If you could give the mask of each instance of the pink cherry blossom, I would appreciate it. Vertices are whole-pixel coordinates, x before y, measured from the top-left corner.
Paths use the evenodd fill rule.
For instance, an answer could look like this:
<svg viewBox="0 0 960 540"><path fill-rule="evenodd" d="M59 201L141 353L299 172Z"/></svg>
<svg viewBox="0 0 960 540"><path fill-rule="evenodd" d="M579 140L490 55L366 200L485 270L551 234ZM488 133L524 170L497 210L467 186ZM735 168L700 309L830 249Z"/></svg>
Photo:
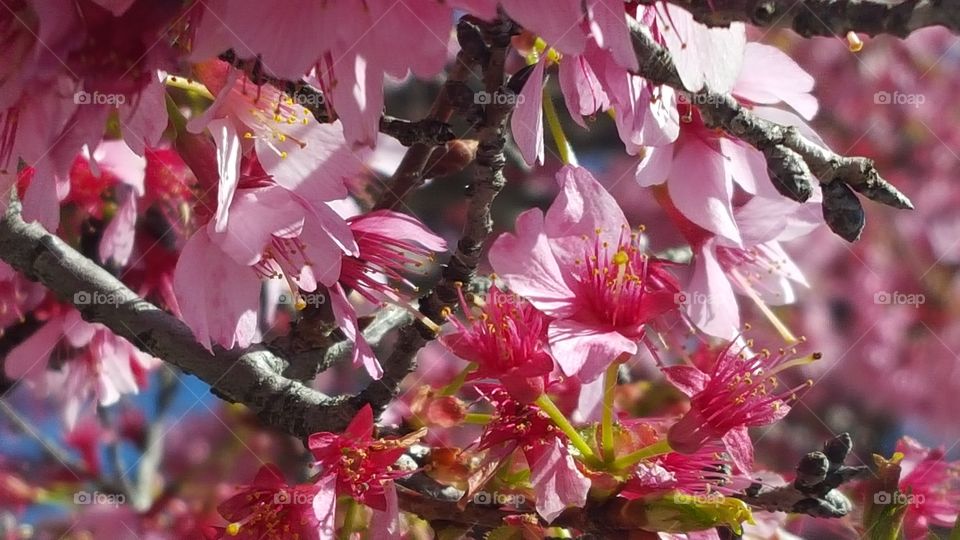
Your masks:
<svg viewBox="0 0 960 540"><path fill-rule="evenodd" d="M899 490L909 498L904 521L904 530L906 538L910 540L919 540L927 537L929 527L933 526L949 528L953 526L960 511L960 463L946 461L943 449L927 449L911 437L903 437L897 444L896 451L903 454Z"/></svg>
<svg viewBox="0 0 960 540"><path fill-rule="evenodd" d="M410 473L392 468L397 460L421 434L415 434L399 439L388 438L380 439L373 437L374 427L372 409L367 404L356 415L342 434L316 433L310 436L308 445L322 471L317 486L319 490L314 505L321 535L327 537L333 535L337 496L345 495L384 514L373 519L385 519L380 528L391 538L398 538L399 533L397 521L399 517L394 480Z"/></svg>
<svg viewBox="0 0 960 540"><path fill-rule="evenodd" d="M479 315L470 315L468 321L472 323L468 326L453 317L448 318L457 331L440 337L441 342L459 357L476 363L478 368L470 373L468 379L497 378L512 398L523 403L531 402L544 393L546 378L553 369L555 363L546 348L548 319L529 303L494 286L487 294L487 300ZM469 306L461 291L461 307L465 313L471 313Z"/></svg>
<svg viewBox="0 0 960 540"><path fill-rule="evenodd" d="M313 484L289 485L285 482L282 472L274 465L262 465L251 485L240 487L235 495L224 501L217 508L218 512L231 523L221 531L220 538L236 538L244 540L254 540L274 537L281 535L309 540L320 540L326 537L321 534L320 522L315 510L315 501L320 498L319 487Z"/></svg>
<svg viewBox="0 0 960 540"><path fill-rule="evenodd" d="M493 268L507 283L511 290L527 298L537 308L554 319L548 329L550 347L561 368L569 376L577 374L586 381L592 381L613 361L623 353L632 354L638 352L636 342L642 337L645 325L677 305L678 284L662 263L642 252L618 204L584 168L566 166L556 175L562 191L545 215L538 209L528 210L518 217L516 234L503 234L494 242L489 255Z"/></svg>
<svg viewBox="0 0 960 540"><path fill-rule="evenodd" d="M733 341L718 354L712 367L705 372L696 367L680 365L661 368L670 381L691 399L690 408L668 432L668 440L672 449L684 453L693 453L711 441L721 440L731 456L733 462L741 472L749 471L753 462L753 446L746 428L770 424L784 417L790 410L790 402L796 398L796 391L808 387L807 382L792 389L778 390L781 384L777 375L785 369L817 359L818 354L796 359L784 351L774 354L765 350L755 354Z"/></svg>

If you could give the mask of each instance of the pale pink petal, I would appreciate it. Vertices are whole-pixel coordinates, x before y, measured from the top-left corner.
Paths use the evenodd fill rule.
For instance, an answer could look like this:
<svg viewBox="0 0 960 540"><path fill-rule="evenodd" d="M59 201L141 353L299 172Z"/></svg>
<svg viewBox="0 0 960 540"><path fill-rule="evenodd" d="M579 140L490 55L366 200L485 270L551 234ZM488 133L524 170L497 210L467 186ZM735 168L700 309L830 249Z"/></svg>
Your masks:
<svg viewBox="0 0 960 540"><path fill-rule="evenodd" d="M412 216L388 210L376 210L350 220L350 228L357 234L373 233L391 238L411 240L429 250L436 252L444 252L447 248L446 241L432 232L421 222Z"/></svg>
<svg viewBox="0 0 960 540"><path fill-rule="evenodd" d="M743 68L731 92L739 99L743 99L756 104L774 104L783 102L791 107L804 118L809 120L816 114L818 107L817 99L810 94L814 86L814 79L799 66L793 59L776 47L756 42L746 43L744 51Z"/></svg>
<svg viewBox="0 0 960 540"><path fill-rule="evenodd" d="M592 115L598 111L606 111L610 106L610 101L593 68L584 56L572 56L563 59L559 66L559 83L568 110L573 120L583 127L587 127L582 117Z"/></svg>
<svg viewBox="0 0 960 540"><path fill-rule="evenodd" d="M31 379L43 373L46 368L51 353L60 340L63 329L63 319L53 318L38 329L8 353L4 362L5 375L9 378L15 380L25 378Z"/></svg>
<svg viewBox="0 0 960 540"><path fill-rule="evenodd" d="M543 54L517 97L517 103L511 118L511 130L513 137L527 164L532 166L538 163L542 164L544 159L544 145L542 105L544 77L544 71L547 55Z"/></svg>
<svg viewBox="0 0 960 540"><path fill-rule="evenodd" d="M396 487L393 481L386 481L383 486L386 503L386 511L380 511L373 508L369 531L370 538L398 539L402 537L400 528L399 515L399 510Z"/></svg>
<svg viewBox="0 0 960 540"><path fill-rule="evenodd" d="M204 17L211 15L227 28L232 37L232 45L237 54L244 58L255 58L259 56L264 70L281 78L298 79L315 63L328 39L325 32L316 31L317 21L325 15L325 4L307 0L290 0L279 10L268 4L255 0L232 0L222 5L206 5L209 12ZM215 7L221 11L212 12Z"/></svg>
<svg viewBox="0 0 960 540"><path fill-rule="evenodd" d="M272 186L267 188L243 189L232 195L231 219L223 223L223 229L216 229L208 225L207 230L211 240L215 242L223 252L229 255L237 264L249 266L260 260L266 246L270 243L273 236L295 236L303 226L307 211L297 202L290 192L279 186Z"/></svg>
<svg viewBox="0 0 960 540"><path fill-rule="evenodd" d="M754 450L753 445L746 427L740 427L730 430L722 439L723 443L731 457L734 464L741 474L751 474L754 458Z"/></svg>
<svg viewBox="0 0 960 540"><path fill-rule="evenodd" d="M190 238L182 250L174 272L173 285L184 322L191 328L198 342L211 351L212 343L218 343L229 350L235 346L246 347L254 340L257 330L257 312L260 294L260 281L251 267L238 264L218 248L210 239L205 229L201 229Z"/></svg>
<svg viewBox="0 0 960 540"><path fill-rule="evenodd" d="M337 479L336 475L323 475L315 484L318 490L312 502L313 511L318 521L318 532L321 539L331 539L336 538L336 506L337 496L336 489Z"/></svg>
<svg viewBox="0 0 960 540"><path fill-rule="evenodd" d="M747 192L751 194L757 194L759 185L771 185L767 170L767 163L762 153L743 141L723 137L718 140L721 153L726 160L725 170L730 179L738 184Z"/></svg>
<svg viewBox="0 0 960 540"><path fill-rule="evenodd" d="M726 162L724 157L696 138L688 137L675 153L670 179L667 183L669 195L679 211L692 222L707 230L724 237L739 245L741 241L740 234L733 216L731 200L733 193L733 184L725 170Z"/></svg>
<svg viewBox="0 0 960 540"><path fill-rule="evenodd" d="M637 71L638 64L631 38L626 22L626 14L623 0L594 0L588 3L588 13L590 14L592 35L596 38L601 47L609 49L613 57L619 65L630 71Z"/></svg>
<svg viewBox="0 0 960 540"><path fill-rule="evenodd" d="M716 258L713 242L707 242L696 254L694 264L694 272L686 292L686 300L687 312L695 326L704 332L720 338L731 339L739 332L740 321L738 304L731 284Z"/></svg>
<svg viewBox="0 0 960 540"><path fill-rule="evenodd" d="M418 78L429 78L442 71L448 59L448 48L453 20L452 10L442 2L431 0L373 0L380 3L380 7L370 6L374 22L365 28L369 51L375 51L369 56L375 56L387 74L396 78L404 78L410 71ZM381 17L378 13L390 14Z"/></svg>
<svg viewBox="0 0 960 540"><path fill-rule="evenodd" d="M629 228L629 224L616 200L585 168L567 165L557 172L556 179L560 186L560 192L547 211L544 221L544 229L555 251L563 261L563 252L568 249L576 253L565 262L571 263L582 251L584 234L593 239L600 236L618 244L623 231Z"/></svg>
<svg viewBox="0 0 960 540"><path fill-rule="evenodd" d="M138 196L144 196L144 182L146 174L146 159L132 150L124 142L117 140L102 141L91 156L91 169L95 161L98 166L116 176L120 181L133 189Z"/></svg>
<svg viewBox="0 0 960 540"><path fill-rule="evenodd" d="M63 320L62 332L68 344L75 348L79 348L86 347L91 341L99 330L102 331L103 327L101 325L87 322L83 319L81 313L75 309L69 311L64 315Z"/></svg>
<svg viewBox="0 0 960 540"><path fill-rule="evenodd" d="M362 146L371 147L375 145L379 132L379 124L383 107L383 80L382 71L378 71L376 65L370 65L367 59L353 52L344 54L337 63L332 74L322 70L330 69L323 65L320 73L323 87L332 89L329 95L343 125L343 132L347 141L358 147Z"/></svg>
<svg viewBox="0 0 960 540"><path fill-rule="evenodd" d="M307 123L297 122L283 126L282 130L286 141L256 139L257 155L265 171L272 176L277 183L297 193L313 204L341 199L348 195L344 182L358 174L364 167L363 161L369 153L363 150L354 150L346 143L341 123L319 124L308 113L302 111L300 118L307 117Z"/></svg>
<svg viewBox="0 0 960 540"><path fill-rule="evenodd" d="M566 54L577 54L583 50L586 42L586 36L580 25L583 19L582 0L502 0L502 4L510 16L522 26L540 36L551 46Z"/></svg>
<svg viewBox="0 0 960 540"><path fill-rule="evenodd" d="M710 90L723 93L731 90L740 73L746 43L745 26L741 23L735 22L726 27L709 28L695 21L689 12L672 4L657 5L664 23L662 35L669 50L672 54L678 71L685 87L691 91L700 91L705 84Z"/></svg>
<svg viewBox="0 0 960 540"><path fill-rule="evenodd" d="M135 99L126 102L119 107L120 129L124 140L131 150L139 155L144 155L146 147L157 147L168 124L168 117L165 100L166 96L165 86L159 79L159 75L153 74L154 79L142 89Z"/></svg>
<svg viewBox="0 0 960 540"><path fill-rule="evenodd" d="M58 180L48 168L44 167L37 169L23 197L22 217L26 222L35 221L39 223L47 230L53 232L57 230L60 219L60 209L57 184Z"/></svg>
<svg viewBox="0 0 960 540"><path fill-rule="evenodd" d="M331 305L336 322L348 340L354 343L352 359L354 367L363 366L372 379L378 380L383 376L383 370L372 350L363 337L358 325L355 309L347 298L345 293L341 286L337 284L329 289L331 298Z"/></svg>
<svg viewBox="0 0 960 540"><path fill-rule="evenodd" d="M649 147L645 149L645 154L638 166L635 173L635 178L641 187L648 187L661 184L666 181L670 174L672 168L674 155L674 149L673 145L658 147Z"/></svg>
<svg viewBox="0 0 960 540"><path fill-rule="evenodd" d="M135 228L137 217L137 206L136 195L132 189L127 189L117 211L103 232L98 249L98 256L101 262L105 263L109 260L122 267L128 263L134 247Z"/></svg>
<svg viewBox="0 0 960 540"><path fill-rule="evenodd" d="M536 497L536 505L537 511L547 523L551 522L568 507L584 507L591 482L579 470L570 454L558 439L555 438L541 449L538 456L530 465L531 473L530 482L533 486Z"/></svg>
<svg viewBox="0 0 960 540"><path fill-rule="evenodd" d="M215 219L215 231L222 232L226 229L231 204L239 181L240 171L241 144L235 128L230 120L224 119L211 120L208 126L216 145L219 180L217 200L218 204Z"/></svg>
<svg viewBox="0 0 960 540"><path fill-rule="evenodd" d="M548 330L548 336L551 352L566 376L578 375L583 382L589 382L599 377L610 364L622 353L636 354L637 344L632 340L615 331L605 331L571 320L558 320L551 323Z"/></svg>
<svg viewBox="0 0 960 540"><path fill-rule="evenodd" d="M490 263L496 273L507 282L512 291L528 299L539 309L552 316L560 316L564 314L572 314L574 294L565 281L561 270L551 250L548 239L543 230L543 213L538 209L531 209L522 213L516 220L516 234L504 233L493 242L488 255Z"/></svg>

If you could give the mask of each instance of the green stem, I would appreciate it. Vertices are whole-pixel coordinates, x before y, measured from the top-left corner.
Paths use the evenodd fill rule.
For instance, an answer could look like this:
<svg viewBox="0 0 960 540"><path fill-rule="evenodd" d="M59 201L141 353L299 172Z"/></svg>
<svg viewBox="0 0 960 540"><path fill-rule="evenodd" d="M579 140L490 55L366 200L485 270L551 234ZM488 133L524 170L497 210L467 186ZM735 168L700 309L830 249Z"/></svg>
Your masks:
<svg viewBox="0 0 960 540"><path fill-rule="evenodd" d="M458 392L465 382L467 377L476 367L476 363L470 362L457 376L457 377L441 390L440 395L443 396L453 396Z"/></svg>
<svg viewBox="0 0 960 540"><path fill-rule="evenodd" d="M613 462L612 467L617 470L624 470L646 459L671 452L672 450L666 438L655 443L618 458Z"/></svg>
<svg viewBox="0 0 960 540"><path fill-rule="evenodd" d="M960 517L958 517L949 535L948 540L960 540Z"/></svg>
<svg viewBox="0 0 960 540"><path fill-rule="evenodd" d="M567 435L573 445L578 449L585 459L592 460L596 459L593 451L565 416L547 395L543 394L536 400L536 404L549 416L556 426Z"/></svg>
<svg viewBox="0 0 960 540"><path fill-rule="evenodd" d="M344 540L349 540L354 532L361 532L366 528L364 506L350 497L344 520L344 524L341 530L341 538Z"/></svg>
<svg viewBox="0 0 960 540"><path fill-rule="evenodd" d="M550 131L556 146L561 160L565 165L573 163L577 160L573 154L572 148L565 134L558 114L553 101L547 89L544 87L543 92L542 109Z"/></svg>
<svg viewBox="0 0 960 540"><path fill-rule="evenodd" d="M604 387L601 432L601 438L603 454L603 458L606 463L610 463L614 461L613 411L615 392L617 384L619 371L619 363L614 362L607 369L604 375Z"/></svg>
<svg viewBox="0 0 960 540"><path fill-rule="evenodd" d="M483 413L467 413L463 421L468 424L481 425L485 425L492 420L492 415Z"/></svg>

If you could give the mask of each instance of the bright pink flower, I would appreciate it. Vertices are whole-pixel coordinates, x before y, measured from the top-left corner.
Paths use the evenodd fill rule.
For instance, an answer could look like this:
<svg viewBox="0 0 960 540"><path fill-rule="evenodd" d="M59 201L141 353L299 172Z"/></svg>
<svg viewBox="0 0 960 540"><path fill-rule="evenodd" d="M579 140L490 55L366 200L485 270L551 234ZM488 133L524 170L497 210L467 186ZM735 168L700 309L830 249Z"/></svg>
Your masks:
<svg viewBox="0 0 960 540"><path fill-rule="evenodd" d="M321 533L333 534L336 500L338 496L345 495L386 515L387 529L391 536L397 534L398 511L394 479L410 474L392 467L409 446L423 434L418 432L399 439L381 439L373 437L374 427L372 408L367 404L360 410L342 434L325 432L312 434L307 443L318 464L322 468L318 485L320 491L314 505L320 524Z"/></svg>
<svg viewBox="0 0 960 540"><path fill-rule="evenodd" d="M741 472L749 471L753 460L753 447L746 428L770 424L784 417L790 410L790 402L796 399L796 392L808 386L808 382L791 389L778 390L781 383L777 376L782 370L820 358L818 354L793 359L785 350L773 355L767 350L754 353L732 341L716 358L712 368L705 372L693 366L671 366L662 368L670 382L690 398L690 408L668 432L668 442L675 451L688 454L693 453L712 441L721 440L730 454L733 462Z"/></svg>
<svg viewBox="0 0 960 540"><path fill-rule="evenodd" d="M688 454L672 452L648 461L641 462L633 475L618 495L629 499L638 498L651 493L676 490L691 494L708 494L712 493L727 494L733 491L730 487L732 471L730 459L721 443L714 441L705 445L693 453Z"/></svg>
<svg viewBox="0 0 960 540"><path fill-rule="evenodd" d="M318 486L312 484L298 485L289 485L285 482L282 472L273 464L261 466L251 485L240 487L235 495L220 504L217 508L218 512L231 523L220 532L219 538L236 538L242 540L254 540L280 538L296 538L306 540L319 540L326 537L321 535L320 523L314 508L314 502L320 495Z"/></svg>
<svg viewBox="0 0 960 540"><path fill-rule="evenodd" d="M512 291L526 298L537 308L554 319L548 329L550 348L564 372L570 376L577 374L585 381L593 380L622 353L635 354L646 324L677 306L677 284L662 263L642 252L621 210L614 199L584 168L566 166L556 175L562 191L545 215L538 209L527 210L517 218L517 234L505 234L496 239L490 250L489 258L494 269L507 283Z"/></svg>
<svg viewBox="0 0 960 540"><path fill-rule="evenodd" d="M514 399L523 403L530 403L543 394L547 377L553 369L555 363L546 348L548 319L528 302L515 295L503 292L494 285L488 293L486 303L478 316L469 315L468 320L471 324L467 326L454 317L448 317L458 332L441 336L440 340L457 356L476 363L477 368L469 374L469 380L488 378L498 379ZM470 308L461 291L461 308L466 315L471 313Z"/></svg>
<svg viewBox="0 0 960 540"><path fill-rule="evenodd" d="M549 523L569 507L583 507L591 482L578 468L568 449L566 436L556 428L547 415L534 405L522 403L513 399L505 389L494 385L478 384L477 388L495 408L495 415L492 421L486 425L478 444L478 450L489 450L483 461L487 463L500 462L510 458L516 450L522 451L530 471L530 481L535 492L537 512ZM495 467L480 469L495 471Z"/></svg>
<svg viewBox="0 0 960 540"><path fill-rule="evenodd" d="M958 518L960 510L960 462L946 462L943 449L930 449L924 447L912 438L904 437L897 444L896 451L903 453L904 458L901 464L901 477L899 483L899 490L908 497L908 505L904 519L905 534L908 540L921 540L927 537L929 527L952 527Z"/></svg>

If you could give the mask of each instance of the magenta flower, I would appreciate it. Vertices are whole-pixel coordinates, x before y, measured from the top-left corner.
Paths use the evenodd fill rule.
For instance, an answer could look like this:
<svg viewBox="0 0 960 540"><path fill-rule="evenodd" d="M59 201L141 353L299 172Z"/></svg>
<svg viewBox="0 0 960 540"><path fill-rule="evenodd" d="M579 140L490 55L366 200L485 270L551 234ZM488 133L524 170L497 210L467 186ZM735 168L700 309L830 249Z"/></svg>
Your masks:
<svg viewBox="0 0 960 540"><path fill-rule="evenodd" d="M899 490L908 497L908 505L904 519L904 532L908 540L919 540L927 538L929 527L953 527L960 512L960 462L946 462L943 449L930 449L924 447L912 438L904 437L897 444L896 451L904 455L901 465L901 477L899 483Z"/></svg>
<svg viewBox="0 0 960 540"><path fill-rule="evenodd" d="M583 507L591 482L578 468L568 449L568 439L537 406L520 402L513 399L507 390L496 385L478 384L477 389L494 407L496 412L492 421L486 425L478 443L478 450L489 450L483 461L488 465L509 459L516 450L521 450L530 469L530 481L535 492L537 512L549 523L568 507ZM494 473L498 467L484 467L479 468ZM488 477L477 485L482 485Z"/></svg>
<svg viewBox="0 0 960 540"><path fill-rule="evenodd" d="M630 499L638 498L652 493L676 490L690 494L708 494L712 493L727 494L733 491L730 487L732 473L730 459L726 453L723 444L718 441L712 441L691 454L672 452L651 460L642 462L638 465L632 477L628 480L619 494L622 497Z"/></svg>
<svg viewBox="0 0 960 540"><path fill-rule="evenodd" d="M543 394L547 377L554 368L554 360L546 350L548 319L528 302L493 286L487 295L487 300L479 316L469 316L469 327L454 317L448 317L458 332L441 336L440 341L459 357L476 363L477 368L469 374L468 380L491 378L499 380L512 398L522 403L530 403ZM461 305L464 313L470 314L470 309L461 292Z"/></svg>
<svg viewBox="0 0 960 540"><path fill-rule="evenodd" d="M620 208L615 201L587 170L567 165L556 174L562 191L545 215L538 209L527 210L517 218L517 234L502 234L492 245L489 256L493 268L507 283L512 291L526 298L538 309L554 319L548 327L548 339L551 350L565 374L578 375L585 381L593 380L622 353L635 354L646 324L677 306L678 287L674 278L661 262L642 252Z"/></svg>
<svg viewBox="0 0 960 540"><path fill-rule="evenodd" d="M360 410L342 434L324 432L311 435L307 444L321 469L318 483L319 493L314 505L321 533L324 539L333 535L337 496L346 495L384 515L374 515L373 520L386 519L379 525L392 536L397 534L399 513L394 479L410 474L392 467L409 446L423 434L419 432L397 439L378 439L373 437L374 427L372 408L367 404Z"/></svg>
<svg viewBox="0 0 960 540"><path fill-rule="evenodd" d="M326 537L321 535L320 522L314 509L314 500L320 497L318 486L312 484L300 485L289 485L285 482L282 472L273 464L261 466L252 484L239 488L237 493L216 507L220 515L231 522L227 527L219 531L218 538L236 538L242 540L256 540L272 538L296 538L306 540L319 540Z"/></svg>
<svg viewBox="0 0 960 540"><path fill-rule="evenodd" d="M669 444L675 451L688 454L695 452L712 441L721 440L731 456L733 462L741 472L749 471L753 460L753 447L746 428L770 424L783 418L790 410L790 402L796 399L796 392L808 386L810 381L793 388L779 391L780 382L777 376L784 369L819 359L818 353L796 359L781 350L776 356L765 350L754 353L733 341L717 355L712 367L707 373L693 366L671 366L662 368L669 381L690 398L690 408L668 432Z"/></svg>

